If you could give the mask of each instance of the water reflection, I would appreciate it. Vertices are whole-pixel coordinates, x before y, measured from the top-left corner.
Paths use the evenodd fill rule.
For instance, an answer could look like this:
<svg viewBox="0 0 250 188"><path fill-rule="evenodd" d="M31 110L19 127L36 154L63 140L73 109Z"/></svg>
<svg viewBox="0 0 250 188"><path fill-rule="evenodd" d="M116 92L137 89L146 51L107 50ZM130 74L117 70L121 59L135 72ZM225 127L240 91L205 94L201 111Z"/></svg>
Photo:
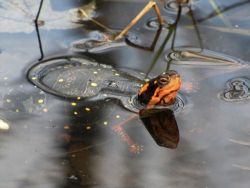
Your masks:
<svg viewBox="0 0 250 188"><path fill-rule="evenodd" d="M132 113L123 109L115 100L92 102L65 101L44 93L42 97L38 88L34 88L25 78L25 71L39 56L36 42L32 33L28 35L1 33L1 57L0 72L1 104L0 117L10 125L10 130L1 132L0 143L1 187L130 187L232 187L249 187L249 114L249 99L242 102L226 102L217 96L226 89L226 82L236 78L248 78L249 68L226 70L222 68L205 69L200 67L172 65L182 76L184 81L199 85L195 92L187 94L192 102L192 106L187 110L182 111L176 118L179 128L181 140L176 150L168 150L158 147L138 119L131 120L124 127L129 135L133 138L134 142L144 146L139 155L131 155L127 145L114 133L110 127L126 120ZM236 18L230 21L234 24L238 24L241 28L225 28L218 17L202 23L201 32L205 48L210 50L244 59L248 65L249 51L246 47L249 42L246 29L247 28L248 6L246 5L227 14L226 18ZM146 72L152 57L152 53L125 47L93 55L97 61L109 64L115 67L125 67ZM129 22L128 10L131 15L136 13L145 4L141 3L129 3L122 1L97 1L97 11L98 19L105 21L113 28L121 28ZM46 54L65 53L71 42L81 38L89 32L84 29L66 31L42 31L42 39ZM190 26L184 14L178 28L177 45L195 44L196 36ZM202 18L212 10L207 1L201 0L197 5L195 12L198 18ZM166 65L164 61L160 61L151 73L156 75L163 71ZM12 106L6 103L9 88L13 88L10 98L17 105ZM140 39L144 42L152 37L152 31L144 32ZM45 101L48 112L43 112L41 104L37 103L40 97ZM134 30L140 30L145 24L147 17ZM241 83L242 87L236 84L235 88L245 90L247 84ZM12 33L24 29L21 22ZM230 5L233 1L217 1L226 6ZM110 11L114 11L119 19L114 19ZM28 101L27 105L23 105L21 100ZM31 111L27 110L29 105L35 110ZM16 106L23 111L16 112ZM215 27L207 26L212 23ZM160 42L164 37L159 36ZM23 89L18 87L23 84Z"/></svg>

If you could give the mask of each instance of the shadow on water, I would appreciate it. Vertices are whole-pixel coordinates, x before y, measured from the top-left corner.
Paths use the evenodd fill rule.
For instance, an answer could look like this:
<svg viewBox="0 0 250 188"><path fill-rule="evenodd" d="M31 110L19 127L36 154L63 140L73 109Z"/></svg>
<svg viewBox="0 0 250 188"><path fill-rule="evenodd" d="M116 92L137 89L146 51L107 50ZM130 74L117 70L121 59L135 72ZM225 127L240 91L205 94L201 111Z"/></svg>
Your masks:
<svg viewBox="0 0 250 188"><path fill-rule="evenodd" d="M108 99L92 102L78 100L65 100L46 93L30 84L25 78L25 69L33 64L32 62L40 57L37 42L36 33L9 33L5 31L1 33L0 98L0 118L6 121L11 127L7 130L0 130L0 175L1 179L0 187L49 187L79 188L84 187L177 187L249 187L249 129L249 102L247 97L249 86L249 68L241 69L196 67L191 65L173 65L172 68L177 70L183 77L183 83L188 82L191 88L190 92L184 93L190 100L185 109L176 116L180 132L180 142L177 150L171 150L157 146L141 122L138 117L126 122L132 113L124 109L118 100L112 100ZM247 61L241 61L248 65L250 51L246 47L249 42L248 29L243 29L245 25L240 25L237 31L224 25L223 21L218 12L211 14L214 10L207 0L198 1L194 11L195 16L203 24L199 26L205 49L234 56ZM127 46L114 49L96 54L84 53L98 62L112 65L116 68L126 67L135 70L146 72L153 56L152 52L145 51ZM87 36L92 29L98 29L89 22L84 26L69 26L70 30L54 30L38 27L41 35L42 48L46 57L56 52L65 53L73 53L67 51L71 42ZM145 1L133 3L122 1L97 1L96 19L114 29L122 29L128 22L144 5ZM199 47L193 43L198 40L194 30L190 28L191 22L184 14L177 28L176 46L186 46ZM242 1L235 4L231 1L218 3L225 3L219 11L224 14L224 19L232 18L232 25L237 24L238 17L249 8L248 1ZM139 37L140 44L148 46L155 35L156 30L146 28L144 23L155 18L154 12L149 12L132 30ZM125 121L124 129L134 142L140 146L136 154L131 153L129 146L111 127ZM71 8L77 7L91 1L63 1L59 3L51 0L52 8L59 14ZM229 91L232 96L238 98L245 96L244 100L235 102L223 100L219 95ZM163 56L151 74L159 74L166 66L166 61ZM240 84L228 88L227 82L236 78L240 78ZM174 14L162 9L164 17L173 19ZM159 42L164 39L167 29L159 36ZM158 50L161 41L155 45ZM44 17L42 8L40 16ZM0 0L1 4L5 2Z"/></svg>

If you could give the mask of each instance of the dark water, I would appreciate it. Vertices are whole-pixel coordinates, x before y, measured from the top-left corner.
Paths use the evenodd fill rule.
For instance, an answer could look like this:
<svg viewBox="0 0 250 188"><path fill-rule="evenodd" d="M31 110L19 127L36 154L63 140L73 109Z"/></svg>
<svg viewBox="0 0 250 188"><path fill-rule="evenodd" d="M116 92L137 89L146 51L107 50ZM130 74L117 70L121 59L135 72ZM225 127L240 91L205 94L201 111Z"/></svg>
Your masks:
<svg viewBox="0 0 250 188"><path fill-rule="evenodd" d="M216 1L217 5L226 10L221 16L211 16L214 11L213 1L194 1L193 8L195 17L199 25L202 41L205 49L203 53L226 61L206 59L207 66L201 66L204 59L197 58L183 59L171 65L171 69L177 70L182 77L184 87L180 90L187 101L184 108L176 117L180 133L180 142L176 151L157 146L138 118L127 121L134 113L125 109L119 99L86 100L61 98L47 93L36 87L27 79L27 70L36 63L41 56L33 20L39 4L24 0L8 1L0 0L1 43L0 48L0 116L1 121L0 140L0 187L12 188L33 187L43 188L60 187L76 188L81 187L160 187L189 188L198 187L249 187L250 171L249 149L250 145L249 104L250 77L249 60L250 51L248 47L250 43L249 33L250 3L238 0ZM80 25L73 24L67 16L69 9L78 7L91 1L45 1L40 17L46 24L39 28L45 57L72 55L71 43L84 38L92 38L100 28L90 22ZM85 53L84 55L94 59L98 62L112 66L116 69L131 70L138 72L147 72L154 54L150 52L128 46L125 42L122 46L95 53ZM117 30L122 29L148 1L97 1L96 19L110 28ZM199 45L190 17L183 13L177 30L176 49L198 49ZM157 23L146 23L155 19L155 14L151 10L131 31L140 45L149 46L156 33ZM113 131L112 126L124 123L125 130L138 148L133 154L128 144ZM166 68L166 58L170 51L168 45L158 63L151 72L152 77L158 75ZM177 12L161 7L163 17L173 22ZM164 28L156 45L157 50L169 29ZM55 12L48 16L49 11Z"/></svg>

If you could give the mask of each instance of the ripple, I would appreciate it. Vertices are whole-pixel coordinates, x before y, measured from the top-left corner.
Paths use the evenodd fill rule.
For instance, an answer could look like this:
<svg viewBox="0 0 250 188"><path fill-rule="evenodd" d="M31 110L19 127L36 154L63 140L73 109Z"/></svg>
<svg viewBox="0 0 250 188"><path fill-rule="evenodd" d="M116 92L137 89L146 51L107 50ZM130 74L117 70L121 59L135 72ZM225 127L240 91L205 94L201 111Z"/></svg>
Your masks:
<svg viewBox="0 0 250 188"><path fill-rule="evenodd" d="M227 81L226 85L226 89L221 93L219 95L220 98L228 102L234 102L248 100L250 99L250 80L247 78L241 77L237 77L239 78L234 78L228 81Z"/></svg>
<svg viewBox="0 0 250 188"><path fill-rule="evenodd" d="M154 31L158 30L160 25L157 17L152 17L148 19L145 24L144 27L149 30L154 30ZM174 23L174 19L168 18L164 16L161 17L165 20L165 23L167 23L162 26L166 28L167 28L169 24L170 24Z"/></svg>
<svg viewBox="0 0 250 188"><path fill-rule="evenodd" d="M173 14L177 14L178 10L178 5L176 1L177 0L165 0L164 5L164 10L169 13ZM190 7L189 9L190 6L193 11L196 8L194 3L188 2L190 3L183 3L182 6L182 14L186 14L190 11Z"/></svg>
<svg viewBox="0 0 250 188"><path fill-rule="evenodd" d="M125 99L121 100L123 104L124 107L129 110L133 112L138 112L142 109L145 108L145 105L139 102L137 98L137 95L135 95L128 99ZM175 101L174 104L166 107L159 107L162 108L167 108L172 110L177 114L183 110L187 103L187 99L185 98L183 94L179 93L178 93Z"/></svg>
<svg viewBox="0 0 250 188"><path fill-rule="evenodd" d="M165 55L165 59L166 61L170 61L171 59L171 63L178 65L199 66L241 66L245 63L242 60L232 57L231 56L219 53L204 49L194 48L178 48L174 51L168 52Z"/></svg>

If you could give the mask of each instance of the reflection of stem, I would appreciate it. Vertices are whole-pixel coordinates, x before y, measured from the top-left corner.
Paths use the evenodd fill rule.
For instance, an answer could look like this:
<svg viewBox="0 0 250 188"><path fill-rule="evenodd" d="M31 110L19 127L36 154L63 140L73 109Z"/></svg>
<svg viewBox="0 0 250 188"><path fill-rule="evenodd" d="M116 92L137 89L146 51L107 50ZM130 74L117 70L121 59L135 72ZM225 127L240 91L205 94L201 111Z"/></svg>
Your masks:
<svg viewBox="0 0 250 188"><path fill-rule="evenodd" d="M92 18L88 16L88 15L84 10L80 10L83 15L91 21L100 27L106 30L107 31L114 33L116 32L103 24Z"/></svg>
<svg viewBox="0 0 250 188"><path fill-rule="evenodd" d="M250 1L248 0L247 0L237 3L234 4L224 8L220 8L220 7L218 8L219 10L220 15L221 13L226 12L234 8L250 3ZM203 18L196 20L200 23L216 16L218 16L218 11L215 11L213 12L204 18Z"/></svg>
<svg viewBox="0 0 250 188"><path fill-rule="evenodd" d="M137 146L137 145L130 137L126 132L123 127L125 124L134 119L137 117L137 114L132 114L134 115L129 116L126 120L120 123L113 126L112 125L112 130L118 134L122 139L125 143L126 142L129 147L131 152L135 153L139 152L137 151L139 146Z"/></svg>
<svg viewBox="0 0 250 188"><path fill-rule="evenodd" d="M150 51L154 51L155 47L160 35L162 30L162 26L160 24L160 27L159 27L152 43L150 47L141 46L134 43L129 40L128 37L125 37L125 42L129 45L133 47L141 49Z"/></svg>
<svg viewBox="0 0 250 188"><path fill-rule="evenodd" d="M225 25L225 26L230 27L232 27L232 25L229 21L224 18L223 13L222 13L217 5L214 0L209 0L209 1L211 5L215 10L216 14L219 15L219 16Z"/></svg>
<svg viewBox="0 0 250 188"><path fill-rule="evenodd" d="M68 152L66 153L68 154L79 153L79 152L87 150L92 148L101 146L106 144L112 140L110 138L109 140L102 142L98 144L95 144L88 146L78 149Z"/></svg>
<svg viewBox="0 0 250 188"><path fill-rule="evenodd" d="M172 59L170 59L167 63L166 73L168 71L169 71L171 63L172 63Z"/></svg>
<svg viewBox="0 0 250 188"><path fill-rule="evenodd" d="M157 62L163 52L163 50L164 50L167 43L171 37L173 32L174 32L174 37L173 35L172 41L171 48L174 48L174 44L176 35L176 29L181 16L182 8L182 7L180 4L178 8L178 13L174 24L170 25L168 34L167 35L159 49L156 53L152 60L151 65L148 71L145 76L146 79L149 73L153 68ZM167 67L167 69L169 69L171 61L169 61Z"/></svg>
<svg viewBox="0 0 250 188"><path fill-rule="evenodd" d="M201 49L201 51L204 49L201 36L199 30L196 19L195 18L192 9L191 11L191 7L189 8L190 10L190 14L192 21L192 22L194 26L195 31L198 39L199 45Z"/></svg>
<svg viewBox="0 0 250 188"><path fill-rule="evenodd" d="M173 30L172 28L171 28L168 33L165 39L157 52L153 58L151 65L148 71L145 76L145 78L147 78L150 71L152 70L156 63L162 53L164 49L172 34Z"/></svg>
<svg viewBox="0 0 250 188"><path fill-rule="evenodd" d="M39 7L35 20L34 19L36 31L38 39L39 47L41 55L40 59L39 60L39 61L43 59L44 56L43 51L42 44L39 31L39 25L38 21L40 13L42 8L43 2L43 0L41 0L40 3Z"/></svg>

